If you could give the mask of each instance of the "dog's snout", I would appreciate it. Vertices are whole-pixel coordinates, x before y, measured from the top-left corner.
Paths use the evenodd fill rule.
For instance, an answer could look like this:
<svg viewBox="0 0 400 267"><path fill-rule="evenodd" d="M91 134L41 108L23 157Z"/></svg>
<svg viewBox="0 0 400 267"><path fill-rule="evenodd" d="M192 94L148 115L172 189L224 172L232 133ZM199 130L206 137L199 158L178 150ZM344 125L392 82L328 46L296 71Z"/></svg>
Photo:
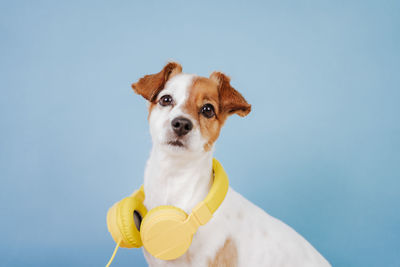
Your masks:
<svg viewBox="0 0 400 267"><path fill-rule="evenodd" d="M192 122L188 119L183 117L178 117L173 120L172 120L171 124L174 131L178 136L182 136L185 135L192 130L193 126Z"/></svg>

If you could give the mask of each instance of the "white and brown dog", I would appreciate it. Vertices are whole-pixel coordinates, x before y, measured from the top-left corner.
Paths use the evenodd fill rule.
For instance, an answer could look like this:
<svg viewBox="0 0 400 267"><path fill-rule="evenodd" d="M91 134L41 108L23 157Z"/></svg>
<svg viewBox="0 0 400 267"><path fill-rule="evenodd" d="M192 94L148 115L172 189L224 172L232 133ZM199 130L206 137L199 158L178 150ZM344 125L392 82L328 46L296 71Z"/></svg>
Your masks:
<svg viewBox="0 0 400 267"><path fill-rule="evenodd" d="M183 73L180 64L171 62L167 64L159 73L145 76L132 85L134 91L149 101L149 113L148 117L153 144L151 154L146 166L144 179L145 205L148 210L161 205L172 205L180 208L188 213L208 194L212 180L212 168L213 148L222 127L228 116L236 113L240 116L246 116L252 108L237 90L230 85L230 79L221 72L213 72L209 78ZM144 250L145 257L150 266L297 266L331 266L328 262L302 237L287 225L269 215L229 187L226 198L213 216L212 220L198 230L188 251L181 257L175 260L165 261L155 258Z"/></svg>

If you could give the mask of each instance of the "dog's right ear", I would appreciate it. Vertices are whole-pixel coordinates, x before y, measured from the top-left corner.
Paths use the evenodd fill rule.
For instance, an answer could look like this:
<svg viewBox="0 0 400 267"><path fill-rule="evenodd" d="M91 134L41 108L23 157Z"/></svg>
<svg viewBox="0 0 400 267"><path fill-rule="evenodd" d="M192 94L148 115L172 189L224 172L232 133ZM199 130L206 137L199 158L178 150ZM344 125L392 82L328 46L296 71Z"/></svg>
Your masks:
<svg viewBox="0 0 400 267"><path fill-rule="evenodd" d="M182 72L182 68L180 64L175 62L170 62L158 73L144 76L137 82L132 84L132 87L135 93L142 95L146 99L151 102L155 100L158 94L164 87L167 81L174 76Z"/></svg>

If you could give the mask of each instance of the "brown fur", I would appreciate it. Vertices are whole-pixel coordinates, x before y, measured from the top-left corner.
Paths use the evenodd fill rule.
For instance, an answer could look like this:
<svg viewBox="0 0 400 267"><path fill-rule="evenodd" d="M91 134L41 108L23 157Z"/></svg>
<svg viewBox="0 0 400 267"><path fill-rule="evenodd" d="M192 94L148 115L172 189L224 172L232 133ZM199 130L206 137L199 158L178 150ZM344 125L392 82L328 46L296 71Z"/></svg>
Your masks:
<svg viewBox="0 0 400 267"><path fill-rule="evenodd" d="M182 72L182 68L180 64L174 62L170 62L158 73L144 76L137 82L132 84L132 88L136 93L142 95L146 99L151 102L155 100L158 94L164 87L167 81L174 76Z"/></svg>
<svg viewBox="0 0 400 267"><path fill-rule="evenodd" d="M234 267L238 266L238 256L236 244L234 242L231 238L228 238L225 242L223 246L217 252L214 258L215 259L209 261L209 267Z"/></svg>
<svg viewBox="0 0 400 267"><path fill-rule="evenodd" d="M251 111L251 107L239 92L234 89L230 84L230 78L220 72L215 72L211 74L210 78L200 77L196 77L193 82L189 97L185 105L185 110L194 118L199 122L201 134L209 141L205 145L204 149L208 151L219 136L220 131L228 116L235 113L241 116L246 116ZM212 118L207 118L201 115L200 111L201 107L208 103L214 106L216 116Z"/></svg>
<svg viewBox="0 0 400 267"><path fill-rule="evenodd" d="M192 258L193 256L188 252L186 252L185 255L185 261L187 262L188 266L192 263Z"/></svg>
<svg viewBox="0 0 400 267"><path fill-rule="evenodd" d="M246 116L251 110L251 105L247 103L243 96L230 85L230 78L221 72L214 72L210 75L210 79L216 81L219 87L218 86L220 101L220 106L221 110L229 115L235 113L242 117Z"/></svg>
<svg viewBox="0 0 400 267"><path fill-rule="evenodd" d="M218 137L221 128L225 120L219 116L219 102L218 85L213 81L209 79L202 77L196 77L193 82L192 88L190 88L189 96L184 108L185 111L198 121L200 129L202 136L208 140L205 146L206 151L210 149L212 145ZM200 111L202 107L208 103L214 105L216 116L211 118L207 118L202 115Z"/></svg>

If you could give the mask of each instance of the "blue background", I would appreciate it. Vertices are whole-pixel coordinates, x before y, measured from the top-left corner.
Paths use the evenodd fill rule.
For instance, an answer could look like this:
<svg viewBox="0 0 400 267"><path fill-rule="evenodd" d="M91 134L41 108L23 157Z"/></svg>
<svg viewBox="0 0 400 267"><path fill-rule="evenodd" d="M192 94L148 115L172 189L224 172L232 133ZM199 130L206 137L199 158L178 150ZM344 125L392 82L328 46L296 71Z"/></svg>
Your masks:
<svg viewBox="0 0 400 267"><path fill-rule="evenodd" d="M169 59L181 62L185 72L208 76L213 70L221 70L232 77L232 83L254 107L252 113L246 118L233 117L228 120L217 143L216 154L230 175L231 185L254 203L293 227L307 239L335 266L400 266L400 120L400 3L395 1L315 1L237 2L136 1L1 1L0 6L0 175L1 181L0 204L1 214L0 261L2 266L102 266L107 262L115 245L106 229L106 209L141 185L145 163L151 147L145 101L131 91L130 84L145 74L158 72ZM141 250L120 249L113 266L146 266Z"/></svg>

